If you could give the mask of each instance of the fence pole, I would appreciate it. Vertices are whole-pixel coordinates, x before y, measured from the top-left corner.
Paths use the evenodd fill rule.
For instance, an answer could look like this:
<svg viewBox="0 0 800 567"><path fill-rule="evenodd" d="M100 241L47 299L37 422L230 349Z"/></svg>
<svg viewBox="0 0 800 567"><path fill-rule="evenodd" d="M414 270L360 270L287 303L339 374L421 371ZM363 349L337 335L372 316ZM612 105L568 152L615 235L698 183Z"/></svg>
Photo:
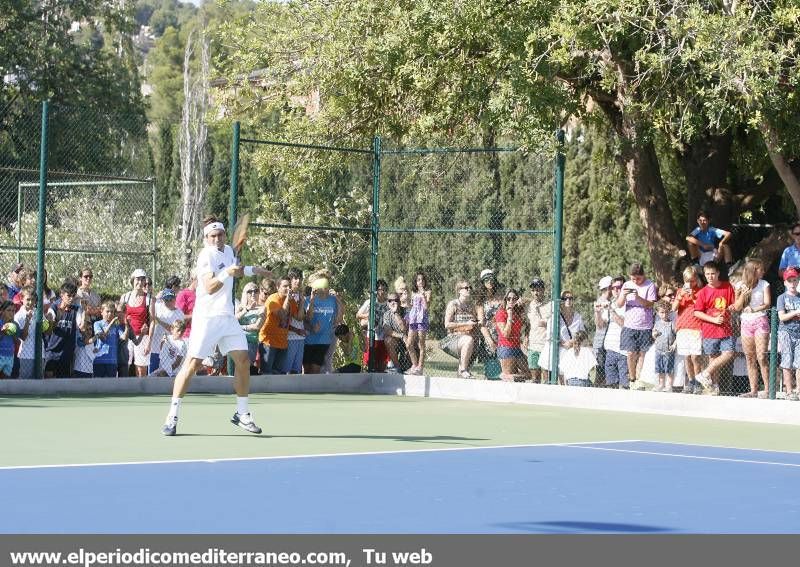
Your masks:
<svg viewBox="0 0 800 567"><path fill-rule="evenodd" d="M564 146L565 134L563 130L559 130L556 134L558 143L555 165L554 225L553 261L552 288L553 321L552 328L551 362L550 383L554 384L558 383L558 374L560 339L560 305L561 283L563 231L563 199L565 159Z"/></svg>
<svg viewBox="0 0 800 567"><path fill-rule="evenodd" d="M375 368L374 346L375 338L375 317L378 259L379 223L379 201L381 166L381 136L375 136L373 140L373 189L371 223L371 252L370 283L369 338L368 371L372 372Z"/></svg>
<svg viewBox="0 0 800 567"><path fill-rule="evenodd" d="M43 378L44 374L42 364L42 324L43 316L44 268L46 205L46 200L48 165L48 131L49 101L45 100L42 104L39 175L39 191L37 245L37 267L36 290L37 295L36 306L34 356L34 378Z"/></svg>
<svg viewBox="0 0 800 567"><path fill-rule="evenodd" d="M155 181L152 181L151 186L152 221L152 252L151 271L155 289L160 287L156 284L157 254L158 245L157 236L157 207L156 203L157 191ZM155 291L152 289L151 293Z"/></svg>
<svg viewBox="0 0 800 567"><path fill-rule="evenodd" d="M774 308L770 310L770 345L769 368L769 373L768 384L765 384L769 399L775 399L777 386L777 357L778 335L778 310Z"/></svg>
<svg viewBox="0 0 800 567"><path fill-rule="evenodd" d="M22 201L23 197L22 188L22 182L18 182L17 209L17 249L16 262L19 263L21 262L22 225L21 221L22 219Z"/></svg>
<svg viewBox="0 0 800 567"><path fill-rule="evenodd" d="M229 207L228 230L230 235L236 222L238 214L238 197L239 181L238 183L239 167L240 139L240 121L235 121L233 127L233 133L231 149L230 193L229 200ZM232 300L235 304L237 292L237 284L235 279L232 289Z"/></svg>
<svg viewBox="0 0 800 567"><path fill-rule="evenodd" d="M238 211L238 187L240 140L240 122L236 121L233 126L233 134L231 150L230 190L229 207L229 213L228 224L231 231L236 222Z"/></svg>

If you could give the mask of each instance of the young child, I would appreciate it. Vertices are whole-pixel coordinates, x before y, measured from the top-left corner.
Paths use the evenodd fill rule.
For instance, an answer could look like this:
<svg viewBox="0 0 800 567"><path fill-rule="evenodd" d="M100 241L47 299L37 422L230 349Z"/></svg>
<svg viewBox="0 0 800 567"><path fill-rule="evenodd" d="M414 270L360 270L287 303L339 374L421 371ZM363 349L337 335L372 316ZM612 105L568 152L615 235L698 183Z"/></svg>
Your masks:
<svg viewBox="0 0 800 567"><path fill-rule="evenodd" d="M97 351L93 366L94 377L116 377L118 372L118 360L120 345L123 344L127 345L128 335L128 326L120 324L114 301L107 301L101 307L101 320L94 323L94 332Z"/></svg>
<svg viewBox="0 0 800 567"><path fill-rule="evenodd" d="M93 371L93 365L97 352L92 323L88 317L84 317L80 327L80 332L77 336L74 358L74 365L73 376L77 378L91 378L94 376Z"/></svg>
<svg viewBox="0 0 800 567"><path fill-rule="evenodd" d="M162 376L175 377L185 358L188 346L183 337L186 325L184 319L180 319L173 322L170 330L170 334L162 337L160 347L160 367L151 375L156 376Z"/></svg>
<svg viewBox="0 0 800 567"><path fill-rule="evenodd" d="M431 297L431 292L426 275L422 271L418 271L415 275L413 283L413 290L411 298L411 307L408 313L408 333L406 341L406 346L413 366L408 370L409 374L419 375L423 374L427 333L429 329L429 313Z"/></svg>
<svg viewBox="0 0 800 567"><path fill-rule="evenodd" d="M652 332L655 350L655 371L658 377L658 383L652 391L659 392L672 392L676 333L675 328L675 323L672 319L672 311L671 306L666 299L656 303L657 317Z"/></svg>
<svg viewBox="0 0 800 567"><path fill-rule="evenodd" d="M60 287L60 301L54 310L55 314L54 326L47 341L45 359L47 359L45 377L67 378L72 376L74 360L75 349L79 327L83 319L83 311L75 302L77 291L77 286L68 280Z"/></svg>
<svg viewBox="0 0 800 567"><path fill-rule="evenodd" d="M782 370L786 400L798 401L798 392L793 390L793 379L800 376L800 295L798 295L798 280L800 273L796 268L791 267L786 270L783 275L786 291L778 297L776 308L778 312L779 322L779 350L781 357L780 365ZM766 390L758 393L758 397L766 397ZM797 384L800 389L800 381Z"/></svg>
<svg viewBox="0 0 800 567"><path fill-rule="evenodd" d="M357 373L361 372L362 368L360 363L363 356L363 349L360 345L356 343L354 334L347 324L341 323L335 329L335 335L339 341L339 346L341 347L344 359L344 364L337 369L337 373Z"/></svg>
<svg viewBox="0 0 800 567"><path fill-rule="evenodd" d="M117 351L117 373L119 377L126 377L130 376L131 356L129 344L135 333L130 325L130 321L127 315L127 304L123 302L118 302L115 309L117 314L118 323L125 328L125 339L120 338Z"/></svg>
<svg viewBox="0 0 800 567"><path fill-rule="evenodd" d="M165 337L169 335L172 325L175 321L185 319L185 315L176 305L176 293L169 287L167 287L159 293L160 301L156 303L155 310L155 324L153 334L151 338L151 347L149 367L148 371L152 374L160 367L160 351L162 342ZM167 283L175 283L172 280L175 276L171 276Z"/></svg>
<svg viewBox="0 0 800 567"><path fill-rule="evenodd" d="M579 330L573 334L573 343L571 347L563 350L559 362L559 369L560 373L567 377L566 384L570 386L591 387L590 372L596 367L597 363L592 347L586 346L588 335L584 330Z"/></svg>
<svg viewBox="0 0 800 567"><path fill-rule="evenodd" d="M0 329L0 378L11 378L14 370L16 354L15 353L16 346L15 339L18 334L18 329L14 319L16 308L12 301L6 300L0 303L0 321L2 324L2 329Z"/></svg>
<svg viewBox="0 0 800 567"><path fill-rule="evenodd" d="M34 342L36 314L36 293L33 287L27 286L22 288L18 294L21 299L21 306L15 317L15 322L19 330L19 337L20 343L18 352L19 368L19 378L24 379L34 379L35 342ZM55 315L52 309L47 309L47 316L42 325L43 335L50 332ZM45 341L43 337L41 351L43 354Z"/></svg>
<svg viewBox="0 0 800 567"><path fill-rule="evenodd" d="M149 349L151 342L151 338L149 334L149 323L146 322L141 326L140 333L133 338L134 348L134 363L137 377L146 377L148 373L150 357Z"/></svg>

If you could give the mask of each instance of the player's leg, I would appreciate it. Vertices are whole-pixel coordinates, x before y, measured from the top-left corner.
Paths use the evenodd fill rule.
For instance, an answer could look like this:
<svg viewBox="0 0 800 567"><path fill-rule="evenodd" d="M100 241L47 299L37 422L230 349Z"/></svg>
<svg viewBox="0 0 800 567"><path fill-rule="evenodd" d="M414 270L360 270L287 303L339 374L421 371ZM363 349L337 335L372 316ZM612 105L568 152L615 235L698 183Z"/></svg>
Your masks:
<svg viewBox="0 0 800 567"><path fill-rule="evenodd" d="M236 393L236 411L231 419L232 423L251 433L259 434L262 430L254 422L249 407L249 397L250 377L249 358L245 334L239 328L235 328L229 321L229 334L221 338L218 345L221 352L231 356L235 364L234 389ZM235 322L235 318L230 320Z"/></svg>
<svg viewBox="0 0 800 567"><path fill-rule="evenodd" d="M173 392L169 411L162 429L162 434L169 436L174 436L177 431L177 423L182 399L188 389L191 379L202 364L202 358L188 358L181 368L175 378L173 386Z"/></svg>

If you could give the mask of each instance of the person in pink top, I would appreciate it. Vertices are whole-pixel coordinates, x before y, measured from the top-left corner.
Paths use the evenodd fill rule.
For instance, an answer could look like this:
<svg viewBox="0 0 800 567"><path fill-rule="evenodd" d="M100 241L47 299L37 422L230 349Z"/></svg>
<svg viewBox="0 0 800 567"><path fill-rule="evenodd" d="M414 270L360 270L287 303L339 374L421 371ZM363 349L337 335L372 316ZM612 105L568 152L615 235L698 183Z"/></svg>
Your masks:
<svg viewBox="0 0 800 567"><path fill-rule="evenodd" d="M643 266L639 263L633 263L629 269L630 280L625 283L616 301L618 307L625 307L624 324L621 332L620 349L629 353L627 358L629 378L631 382L635 381L639 376L645 353L653 342L652 329L654 322L653 306L657 299L657 289L654 283L646 278Z"/></svg>
<svg viewBox="0 0 800 567"><path fill-rule="evenodd" d="M176 307L184 313L184 319L186 326L183 337L188 338L191 332L191 323L193 310L195 305L197 280L194 269L190 275L190 282L188 287L179 291L176 297Z"/></svg>

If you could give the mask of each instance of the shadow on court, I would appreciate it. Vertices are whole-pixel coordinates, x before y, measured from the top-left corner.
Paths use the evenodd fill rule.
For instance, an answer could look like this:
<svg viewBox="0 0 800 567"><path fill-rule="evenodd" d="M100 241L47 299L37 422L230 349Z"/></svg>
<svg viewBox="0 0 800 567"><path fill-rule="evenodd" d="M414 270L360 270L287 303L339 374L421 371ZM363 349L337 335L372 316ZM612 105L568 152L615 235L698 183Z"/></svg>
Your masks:
<svg viewBox="0 0 800 567"><path fill-rule="evenodd" d="M639 524L575 521L548 521L544 522L514 522L494 524L498 527L532 533L572 534L577 533L669 533L675 530L663 527Z"/></svg>
<svg viewBox="0 0 800 567"><path fill-rule="evenodd" d="M183 433L179 431L176 437L231 437L259 439L265 440L274 439L328 439L330 440L343 439L379 440L415 443L424 443L469 444L473 442L478 442L489 441L489 439L483 438L462 437L454 436L424 436L402 435L275 435L277 434L247 435L241 433L217 434Z"/></svg>

